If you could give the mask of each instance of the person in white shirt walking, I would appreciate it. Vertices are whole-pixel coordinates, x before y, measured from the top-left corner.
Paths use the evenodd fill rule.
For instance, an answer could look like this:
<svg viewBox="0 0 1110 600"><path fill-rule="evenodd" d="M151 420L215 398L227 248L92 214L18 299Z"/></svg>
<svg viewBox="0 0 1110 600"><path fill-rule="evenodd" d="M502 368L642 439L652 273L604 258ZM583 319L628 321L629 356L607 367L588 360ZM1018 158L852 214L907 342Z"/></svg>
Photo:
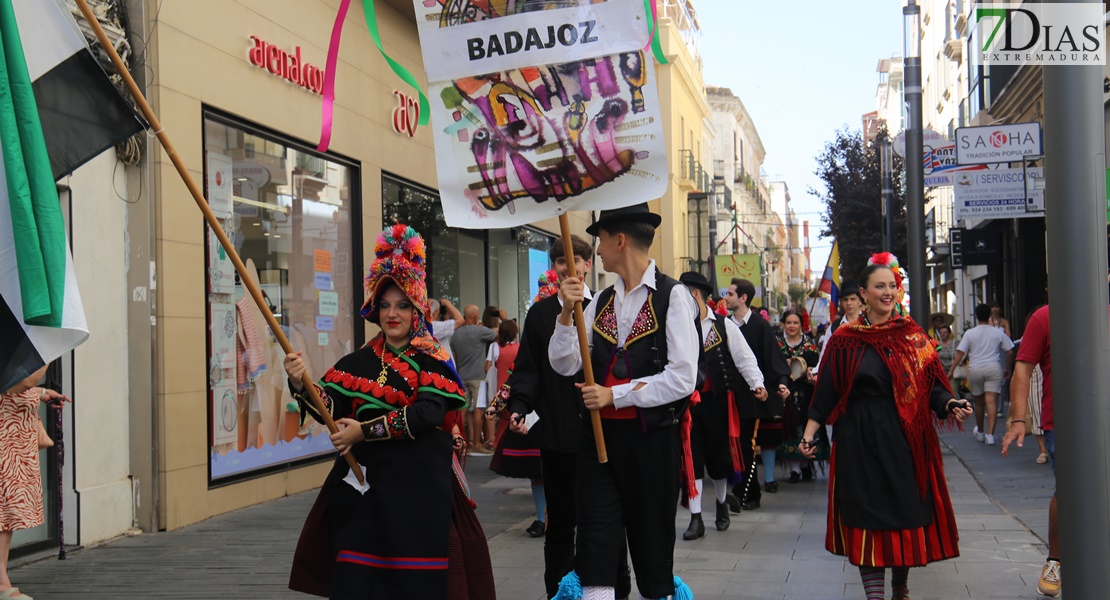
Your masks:
<svg viewBox="0 0 1110 600"><path fill-rule="evenodd" d="M1004 382L1010 375L1008 368L1002 368L1002 364L1009 365L1014 345L1002 329L990 325L991 309L987 304L980 304L974 309L978 325L965 333L958 347L957 352L948 373L949 379L953 377L956 366L962 364L965 355L968 359L968 383L975 402L975 416L977 424L974 431L976 439L989 445L995 445L994 432L998 414L998 397ZM984 403L985 405L986 427L984 430ZM1004 354L1005 359L1000 365L1000 357Z"/></svg>
<svg viewBox="0 0 1110 600"><path fill-rule="evenodd" d="M700 311L700 326L704 352L699 367L699 393L701 401L690 409L692 419L690 433L692 472L697 493L687 499L692 520L682 539L689 541L706 535L702 515L703 476L707 473L712 481L716 496L715 526L718 531L726 531L730 525L729 507L726 501L728 477L743 471L739 415L736 392L740 390L750 391L758 400L765 400L764 378L755 356L737 325L726 315L716 315L707 304L714 290L704 275L692 271L681 274L679 281L688 287Z"/></svg>
<svg viewBox="0 0 1110 600"><path fill-rule="evenodd" d="M558 598L571 598L580 580L582 600L613 599L619 576L619 556L626 538L636 576L636 584L643 598L658 599L691 592L674 573L675 522L679 479L677 448L679 424L695 391L700 345L697 308L689 292L678 281L659 272L648 253L661 219L644 204L601 212L598 220L586 232L599 237L598 253L605 269L620 276L616 284L598 293L585 310L584 318L591 347L590 358L597 381L594 385L578 384L586 408L600 412L609 462L600 464L589 425L582 428L578 456L578 525L575 570L565 578ZM582 279L570 276L561 281L559 294L564 302L548 352L553 370L570 377L581 371L583 358L573 321L573 304L585 299Z"/></svg>

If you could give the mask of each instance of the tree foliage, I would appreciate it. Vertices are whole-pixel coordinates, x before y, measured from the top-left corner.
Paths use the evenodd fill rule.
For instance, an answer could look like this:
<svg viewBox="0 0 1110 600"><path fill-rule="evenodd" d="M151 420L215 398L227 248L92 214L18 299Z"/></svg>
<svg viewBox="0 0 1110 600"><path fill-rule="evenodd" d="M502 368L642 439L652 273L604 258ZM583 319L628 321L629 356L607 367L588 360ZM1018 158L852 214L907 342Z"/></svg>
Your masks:
<svg viewBox="0 0 1110 600"><path fill-rule="evenodd" d="M831 238L839 243L842 278L854 278L863 268L872 253L882 251L881 160L878 143L866 143L860 131L837 130L835 139L827 143L817 162L815 173L825 184L825 194L811 188L808 192L825 202L826 211L823 220L828 227L820 232L821 238ZM893 159L894 217L894 230L893 251L902 261L906 255L906 218L904 184L904 166L901 158L895 155ZM887 133L883 127L877 140Z"/></svg>

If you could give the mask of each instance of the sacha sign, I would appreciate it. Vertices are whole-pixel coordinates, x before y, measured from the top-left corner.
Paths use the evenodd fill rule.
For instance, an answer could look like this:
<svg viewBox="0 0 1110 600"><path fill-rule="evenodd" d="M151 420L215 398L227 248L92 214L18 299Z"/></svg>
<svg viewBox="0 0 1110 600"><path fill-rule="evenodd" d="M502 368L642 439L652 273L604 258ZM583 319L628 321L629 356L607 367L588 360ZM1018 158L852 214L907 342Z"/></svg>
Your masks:
<svg viewBox="0 0 1110 600"><path fill-rule="evenodd" d="M323 70L302 60L301 49L299 45L290 53L254 35L250 36L253 44L249 51L249 59L252 64L286 80L302 87L316 94L321 95L323 90L324 74Z"/></svg>

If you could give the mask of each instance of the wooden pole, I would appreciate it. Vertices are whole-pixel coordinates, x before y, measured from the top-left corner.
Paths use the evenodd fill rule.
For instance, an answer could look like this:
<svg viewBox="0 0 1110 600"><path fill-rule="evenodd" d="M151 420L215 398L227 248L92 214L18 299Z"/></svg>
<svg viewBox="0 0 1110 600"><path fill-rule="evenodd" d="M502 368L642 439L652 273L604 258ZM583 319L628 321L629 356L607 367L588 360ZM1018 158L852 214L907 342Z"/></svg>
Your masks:
<svg viewBox="0 0 1110 600"><path fill-rule="evenodd" d="M574 306L574 319L577 330L585 380L585 385L590 386L595 385L595 381L587 338L587 331L584 319L584 313L581 302L576 302ZM577 277L575 266L573 249L568 216L564 213L559 215L559 220L567 269L568 277ZM599 411L591 410L591 421L599 462L604 464L608 461L605 441Z"/></svg>
<svg viewBox="0 0 1110 600"><path fill-rule="evenodd" d="M137 105L145 117L193 198L208 224L233 263L244 286L265 318L270 329L285 353L290 355L294 350L271 311L260 290L248 276L245 266L208 204L201 190L193 180L152 109L100 25L96 17L85 0L76 0L78 6L87 22L93 30L103 49L109 56L117 71L121 75ZM331 433L337 432L338 428L322 401L307 371L302 376L301 380L316 410L324 419L327 427ZM365 485L362 471L353 455L348 453L345 458L360 484Z"/></svg>

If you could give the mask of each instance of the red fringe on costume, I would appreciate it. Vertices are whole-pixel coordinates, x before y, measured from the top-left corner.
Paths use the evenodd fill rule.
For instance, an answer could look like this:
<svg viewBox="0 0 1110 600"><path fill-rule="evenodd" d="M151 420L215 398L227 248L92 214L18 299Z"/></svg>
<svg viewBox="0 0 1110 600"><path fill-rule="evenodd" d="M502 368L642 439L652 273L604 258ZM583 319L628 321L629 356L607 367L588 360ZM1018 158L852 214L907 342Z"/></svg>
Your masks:
<svg viewBox="0 0 1110 600"><path fill-rule="evenodd" d="M681 475L686 494L684 498L691 499L698 497L695 478L693 474L693 462L691 440L692 418L690 410L702 401L699 392L695 391L690 399L689 407L682 416L680 426L680 433L682 449Z"/></svg>
<svg viewBox="0 0 1110 600"><path fill-rule="evenodd" d="M908 440L922 440L922 444L910 444L915 470L915 479L922 498L926 498L929 465L942 463L939 441L934 428L950 429L956 427L950 421L938 422L930 409L928 400L934 381L940 380L951 394L951 386L932 342L925 332L912 320L904 317L895 316L880 325L871 325L863 318L841 326L829 340L819 377L831 376L839 398L838 402L826 421L831 425L843 413L866 346L872 347L878 354L891 374L897 410L902 429ZM835 369L825 368L830 361L835 365Z"/></svg>

